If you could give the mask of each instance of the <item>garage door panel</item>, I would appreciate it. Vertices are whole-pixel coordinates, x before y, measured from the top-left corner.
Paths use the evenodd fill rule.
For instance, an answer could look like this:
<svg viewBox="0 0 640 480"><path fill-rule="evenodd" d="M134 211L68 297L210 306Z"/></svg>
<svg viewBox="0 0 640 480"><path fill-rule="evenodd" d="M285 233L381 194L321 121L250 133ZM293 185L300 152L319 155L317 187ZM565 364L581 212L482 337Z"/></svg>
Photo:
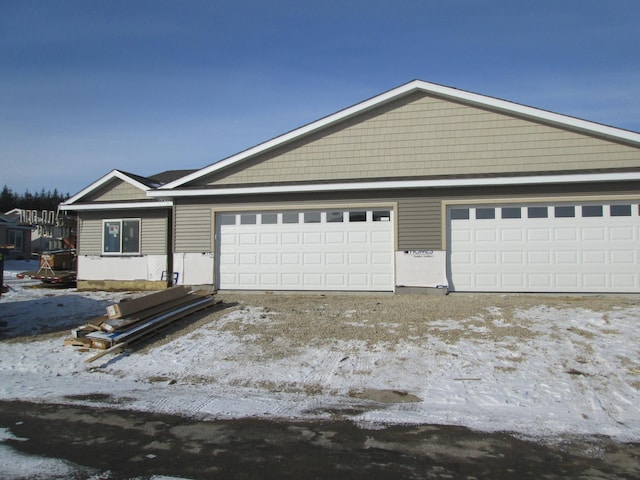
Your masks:
<svg viewBox="0 0 640 480"><path fill-rule="evenodd" d="M590 227L588 228L582 228L581 231L582 236L582 240L587 241L604 241L606 238L606 232L604 228L600 227Z"/></svg>
<svg viewBox="0 0 640 480"><path fill-rule="evenodd" d="M617 208L615 216L608 214L614 210L608 204L598 205L565 202L558 207L554 205L524 204L513 207L455 207L459 211L468 210L468 215L454 214L453 219L449 209L447 217L449 279L451 289L461 291L490 291L633 292L640 292L640 218L637 200L631 207ZM492 218L488 214L492 209L501 213ZM506 214L517 217L519 211L522 218L503 218ZM531 211L534 218L526 218Z"/></svg>
<svg viewBox="0 0 640 480"><path fill-rule="evenodd" d="M300 243L300 237L299 233L295 232L283 232L281 235L281 241L283 245L299 245Z"/></svg>
<svg viewBox="0 0 640 480"><path fill-rule="evenodd" d="M323 256L322 252L312 252L310 253L304 253L302 258L303 258L304 265L312 266L315 265L322 265L323 263Z"/></svg>
<svg viewBox="0 0 640 480"><path fill-rule="evenodd" d="M393 257L389 252L373 252L371 255L371 264L374 268L377 267L383 267L383 269L388 270L388 267L392 267Z"/></svg>
<svg viewBox="0 0 640 480"><path fill-rule="evenodd" d="M523 241L524 232L521 227L517 229L513 228L505 229L500 231L501 242L515 242L519 243Z"/></svg>
<svg viewBox="0 0 640 480"><path fill-rule="evenodd" d="M321 245L323 242L323 236L322 232L305 232L303 235L303 241L304 245Z"/></svg>
<svg viewBox="0 0 640 480"><path fill-rule="evenodd" d="M359 244L364 245L369 243L368 232L358 231L348 232L348 243L351 245L355 245Z"/></svg>
<svg viewBox="0 0 640 480"><path fill-rule="evenodd" d="M243 246L254 246L258 244L258 239L256 234L254 233L247 234L242 232L239 236L239 244Z"/></svg>
<svg viewBox="0 0 640 480"><path fill-rule="evenodd" d="M509 265L510 264L518 265L522 265L524 261L524 253L521 251L502 251L501 254L501 263Z"/></svg>
<svg viewBox="0 0 640 480"><path fill-rule="evenodd" d="M536 265L551 265L551 252L544 250L546 251L526 251L527 257L527 264Z"/></svg>
<svg viewBox="0 0 640 480"><path fill-rule="evenodd" d="M547 228L527 228L527 241L532 242L547 242L551 240L551 231Z"/></svg>
<svg viewBox="0 0 640 480"><path fill-rule="evenodd" d="M246 265L255 266L257 263L257 254L253 253L243 253L239 255L239 264L242 265Z"/></svg>
<svg viewBox="0 0 640 480"><path fill-rule="evenodd" d="M618 288L632 288L637 282L637 275L630 273L625 274L613 274L611 280L613 285Z"/></svg>
<svg viewBox="0 0 640 480"><path fill-rule="evenodd" d="M343 273L331 273L326 275L326 285L328 289L332 289L337 290L342 289L346 287L346 275Z"/></svg>
<svg viewBox="0 0 640 480"><path fill-rule="evenodd" d="M306 290L394 290L394 238L393 215L388 216L389 221L378 221L379 217L368 211L365 218L361 215L349 215L346 210L339 215L334 212L318 211L291 212L272 214L256 214L245 212L224 215L225 220L216 224L218 255L217 268L218 288ZM341 217L342 222L332 221ZM294 220L298 223L285 223Z"/></svg>
<svg viewBox="0 0 640 480"><path fill-rule="evenodd" d="M560 288L565 288L574 289L580 287L579 276L577 273L572 274L566 273L564 274L560 274L556 275L556 286Z"/></svg>
<svg viewBox="0 0 640 480"><path fill-rule="evenodd" d="M631 227L614 227L610 229L610 239L613 241L620 241L624 242L633 240L638 238L634 235L635 229Z"/></svg>
<svg viewBox="0 0 640 480"><path fill-rule="evenodd" d="M575 242L578 238L578 233L576 227L570 228L559 228L557 227L550 231L554 234L554 240L559 241L568 241Z"/></svg>
<svg viewBox="0 0 640 480"><path fill-rule="evenodd" d="M560 264L575 265L578 261L578 252L574 250L557 251L553 252L554 259L556 264Z"/></svg>
<svg viewBox="0 0 640 480"><path fill-rule="evenodd" d="M582 263L587 264L597 264L603 266L607 264L606 259L607 256L605 250L598 250L588 251L582 251Z"/></svg>
<svg viewBox="0 0 640 480"><path fill-rule="evenodd" d="M495 264L497 255L495 251L479 251L481 252L476 252L475 259L475 264Z"/></svg>
<svg viewBox="0 0 640 480"><path fill-rule="evenodd" d="M371 244L381 244L385 246L391 244L392 240L392 233L389 231L371 231Z"/></svg>
<svg viewBox="0 0 640 480"><path fill-rule="evenodd" d="M475 242L495 242L497 239L497 233L494 229L480 228L475 231L474 238Z"/></svg>
<svg viewBox="0 0 640 480"><path fill-rule="evenodd" d="M300 254L298 253L288 253L286 252L281 254L282 264L285 265L300 265L301 263L300 258Z"/></svg>
<svg viewBox="0 0 640 480"><path fill-rule="evenodd" d="M262 247L267 246L277 245L279 242L279 234L276 232L265 232L259 234L259 243Z"/></svg>
<svg viewBox="0 0 640 480"><path fill-rule="evenodd" d="M325 235L325 243L329 244L342 245L346 244L346 236L344 232L326 232Z"/></svg>
<svg viewBox="0 0 640 480"><path fill-rule="evenodd" d="M368 256L366 253L360 252L353 252L348 254L348 264L351 265L366 265L368 262Z"/></svg>
<svg viewBox="0 0 640 480"><path fill-rule="evenodd" d="M615 264L632 264L636 262L635 252L632 250L614 250L610 252L610 263Z"/></svg>

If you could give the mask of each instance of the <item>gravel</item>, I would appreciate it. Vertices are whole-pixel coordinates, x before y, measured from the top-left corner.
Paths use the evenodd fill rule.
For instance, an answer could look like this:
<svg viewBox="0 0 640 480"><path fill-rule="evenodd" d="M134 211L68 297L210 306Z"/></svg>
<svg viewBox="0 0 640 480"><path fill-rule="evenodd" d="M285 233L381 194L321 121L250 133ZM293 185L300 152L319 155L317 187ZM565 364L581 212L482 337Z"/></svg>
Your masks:
<svg viewBox="0 0 640 480"><path fill-rule="evenodd" d="M429 336L435 336L448 343L471 337L496 342L509 337L524 340L532 337L538 329L532 320L523 319L517 312L534 308L555 309L582 309L600 312L640 305L640 296L589 296L466 294L435 295L349 294L257 294L219 294L218 298L235 309L261 308L264 322L248 322L238 315L227 318L219 328L259 344L266 350L271 344L275 354L285 346L292 349L320 345L339 340L361 341L370 346L385 344L385 348L393 349L402 342L420 343ZM226 309L202 318L203 323L217 320L230 310ZM457 328L444 325L445 320L456 320Z"/></svg>

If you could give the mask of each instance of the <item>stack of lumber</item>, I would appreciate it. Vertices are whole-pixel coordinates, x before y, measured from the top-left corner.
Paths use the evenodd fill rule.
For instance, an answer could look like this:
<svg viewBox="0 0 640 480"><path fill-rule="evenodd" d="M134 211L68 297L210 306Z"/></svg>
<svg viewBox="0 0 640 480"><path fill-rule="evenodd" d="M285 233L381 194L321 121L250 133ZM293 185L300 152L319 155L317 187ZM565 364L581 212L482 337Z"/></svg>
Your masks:
<svg viewBox="0 0 640 480"><path fill-rule="evenodd" d="M108 306L105 315L90 319L86 324L72 330L72 338L66 340L64 344L69 345L101 349L100 353L90 358L87 362L93 361L107 353L120 351L133 342L138 341L151 335L170 323L195 312L211 306L217 303L210 292L200 291L195 291L183 286L177 286L135 299L122 302Z"/></svg>

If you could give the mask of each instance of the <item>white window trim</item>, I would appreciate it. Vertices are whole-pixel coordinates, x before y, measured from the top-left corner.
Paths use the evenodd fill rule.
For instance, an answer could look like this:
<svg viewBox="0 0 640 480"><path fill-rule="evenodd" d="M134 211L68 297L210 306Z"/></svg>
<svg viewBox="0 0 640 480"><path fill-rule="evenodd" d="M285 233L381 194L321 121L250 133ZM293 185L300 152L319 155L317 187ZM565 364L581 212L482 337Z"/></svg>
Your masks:
<svg viewBox="0 0 640 480"><path fill-rule="evenodd" d="M101 240L101 255L106 256L141 256L141 245L142 225L141 218L114 218L112 219L102 219ZM139 225L138 232L138 245L137 252L122 252L122 225L123 221L137 221ZM105 224L108 222L120 222L120 252L105 252Z"/></svg>

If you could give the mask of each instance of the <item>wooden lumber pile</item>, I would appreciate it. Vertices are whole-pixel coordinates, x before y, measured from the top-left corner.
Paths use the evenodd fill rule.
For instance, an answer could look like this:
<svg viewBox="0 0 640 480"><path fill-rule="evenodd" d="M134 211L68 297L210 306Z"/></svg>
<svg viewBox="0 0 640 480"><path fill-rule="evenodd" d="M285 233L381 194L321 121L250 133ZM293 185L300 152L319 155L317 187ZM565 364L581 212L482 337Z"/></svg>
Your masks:
<svg viewBox="0 0 640 480"><path fill-rule="evenodd" d="M108 306L105 315L90 319L83 325L72 330L72 338L66 340L64 344L99 349L103 350L86 361L90 362L108 353L121 351L130 344L152 335L168 324L195 312L220 303L215 301L212 293L201 291L195 291L183 286L177 286L135 299L122 302Z"/></svg>

